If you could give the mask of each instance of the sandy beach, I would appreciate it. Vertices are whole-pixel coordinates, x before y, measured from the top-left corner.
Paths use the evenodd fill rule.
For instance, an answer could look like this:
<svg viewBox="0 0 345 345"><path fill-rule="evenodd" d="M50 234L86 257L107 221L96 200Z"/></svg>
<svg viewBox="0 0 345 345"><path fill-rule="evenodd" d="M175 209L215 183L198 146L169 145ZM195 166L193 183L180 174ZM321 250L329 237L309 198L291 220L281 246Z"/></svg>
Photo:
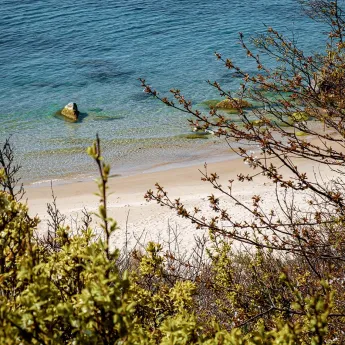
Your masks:
<svg viewBox="0 0 345 345"><path fill-rule="evenodd" d="M226 197L220 195L209 183L201 181L201 174L199 170L204 171L204 164L195 165L128 176L110 178L109 189L110 196L108 201L109 213L118 223L119 229L114 238L114 246L123 247L126 237L130 247L134 246L139 237L141 244L150 240L165 242L169 242L169 227L180 234L180 248L188 250L195 244L194 236L202 236L205 230L196 230L194 225L187 220L176 215L174 211L167 207L163 207L154 202L145 201L144 196L147 190L154 189L155 183L159 182L169 194L172 199L180 197L187 207L191 209L195 206L201 209L204 215L211 216L212 212L208 203L208 195L213 193L221 198L221 203L230 210L231 214L238 220L248 219L249 215L241 208L237 206ZM95 195L97 188L95 181L83 181L63 184L52 185L57 199L57 205L61 212L67 216L66 225L73 225L72 219L80 218L82 209L86 208L90 212L97 212L99 198ZM267 209L276 205L276 197L273 183L263 176L259 175L251 182L234 182L233 192L240 200L250 204L253 195L260 195L264 198ZM31 215L38 215L42 221L39 228L44 229L47 221L47 203L52 201L50 186L31 186L26 187L28 202ZM236 158L208 164L207 168L209 172L217 172L220 177L220 182L225 186L228 180L235 179L238 173L248 174L253 172L241 159ZM315 167L300 160L299 166L310 175ZM97 220L94 216L94 225L97 229ZM305 196L301 195L300 200Z"/></svg>

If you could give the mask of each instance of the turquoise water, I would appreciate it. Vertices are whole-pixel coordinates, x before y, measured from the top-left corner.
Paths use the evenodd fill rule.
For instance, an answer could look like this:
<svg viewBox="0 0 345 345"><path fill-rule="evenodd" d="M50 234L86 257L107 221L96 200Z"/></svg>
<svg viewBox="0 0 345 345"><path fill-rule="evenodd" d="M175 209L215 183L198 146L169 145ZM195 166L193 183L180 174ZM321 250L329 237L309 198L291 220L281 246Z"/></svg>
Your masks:
<svg viewBox="0 0 345 345"><path fill-rule="evenodd" d="M187 116L163 106L143 93L138 78L143 77L164 94L172 87L181 89L185 95L196 103L213 98L217 98L217 94L204 80L215 79L234 90L239 82L213 57L216 50L234 59L250 73L254 67L240 49L237 39L239 30L246 35L263 32L265 23L284 32L292 32L300 46L309 51L317 51L323 44L320 33L324 28L304 17L296 1L256 0L238 1L210 0L141 1L127 0L107 1L63 0L57 1L1 0L0 41L0 140L11 135L24 174L28 180L35 180L95 173L95 167L84 153L97 131L103 140L106 155L118 172L141 171L157 164L190 160L210 153L204 140L190 142L178 137L190 130L187 123ZM53 115L70 101L76 102L83 114L79 123L69 123Z"/></svg>

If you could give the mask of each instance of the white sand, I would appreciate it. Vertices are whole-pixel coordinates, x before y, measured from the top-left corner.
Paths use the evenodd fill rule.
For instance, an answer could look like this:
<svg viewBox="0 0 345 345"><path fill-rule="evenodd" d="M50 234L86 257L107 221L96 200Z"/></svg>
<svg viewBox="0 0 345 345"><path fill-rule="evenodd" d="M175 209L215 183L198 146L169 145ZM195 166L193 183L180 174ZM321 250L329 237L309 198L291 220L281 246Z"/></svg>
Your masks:
<svg viewBox="0 0 345 345"><path fill-rule="evenodd" d="M188 208L198 207L202 209L203 214L209 217L212 213L208 203L208 195L214 193L219 197L219 193L208 183L201 181L201 175L198 169L204 170L204 165L200 165L123 177L115 177L110 180L109 192L113 193L109 198L109 215L116 219L120 228L114 238L114 243L117 247L121 247L125 241L127 229L127 236L130 246L134 245L136 241L143 233L147 234L141 238L141 243L150 240L169 241L168 226L180 233L181 249L190 249L195 244L194 235L201 236L205 230L197 230L191 222L176 215L175 211L161 206L154 202L145 202L144 195L148 189L153 189L157 181L169 192L169 196L173 199L180 197ZM93 194L97 191L96 182L86 181L62 184L53 186L59 209L68 217L80 217L83 207L92 212L97 211L99 198ZM265 199L265 208L277 207L274 185L264 177L260 175L252 182L234 182L233 194L250 205L253 194L260 195ZM50 186L27 186L27 196L31 214L40 216L42 222L40 227L44 230L47 219L46 204L52 201ZM217 172L223 185L227 185L228 180L235 179L239 172L246 174L254 172L240 159L237 159L208 164L208 172ZM229 213L237 220L244 220L250 216L241 207L237 206L226 197L222 196L221 200L222 204L229 209ZM298 165L311 175L314 167L301 161ZM299 201L303 202L304 195L299 195Z"/></svg>

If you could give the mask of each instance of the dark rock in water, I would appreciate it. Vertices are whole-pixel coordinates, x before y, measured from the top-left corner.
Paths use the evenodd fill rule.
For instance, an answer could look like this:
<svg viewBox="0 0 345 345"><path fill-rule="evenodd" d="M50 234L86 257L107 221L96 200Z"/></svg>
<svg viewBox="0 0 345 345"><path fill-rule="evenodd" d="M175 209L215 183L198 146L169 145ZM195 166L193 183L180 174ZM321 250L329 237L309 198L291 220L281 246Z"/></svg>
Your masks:
<svg viewBox="0 0 345 345"><path fill-rule="evenodd" d="M61 110L61 115L62 115L66 117L75 121L79 120L78 119L79 113L78 108L76 103L71 103L73 102L69 103Z"/></svg>
<svg viewBox="0 0 345 345"><path fill-rule="evenodd" d="M243 99L225 99L223 100L217 104L216 104L215 108L222 109L227 109L225 110L232 109L243 108L247 108L252 106L249 102Z"/></svg>

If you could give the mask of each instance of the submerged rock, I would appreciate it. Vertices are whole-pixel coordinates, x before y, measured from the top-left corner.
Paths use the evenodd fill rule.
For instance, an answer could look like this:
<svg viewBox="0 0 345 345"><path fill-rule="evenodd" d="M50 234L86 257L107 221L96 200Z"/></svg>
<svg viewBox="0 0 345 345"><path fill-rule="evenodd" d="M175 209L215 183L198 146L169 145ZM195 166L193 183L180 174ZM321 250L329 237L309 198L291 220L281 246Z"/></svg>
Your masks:
<svg viewBox="0 0 345 345"><path fill-rule="evenodd" d="M243 100L235 99L225 99L218 103L217 103L215 107L219 109L235 109L239 107L242 108L247 108L252 106L248 101L241 99Z"/></svg>
<svg viewBox="0 0 345 345"><path fill-rule="evenodd" d="M209 100L204 101L200 104L210 109L216 109L220 110L229 114L238 114L239 112L239 110L234 108L227 109L223 108L218 108L217 105L223 100L217 99L211 99Z"/></svg>
<svg viewBox="0 0 345 345"><path fill-rule="evenodd" d="M68 103L61 111L61 115L62 115L66 117L75 121L79 120L78 119L79 113L78 108L76 103L70 102L72 103Z"/></svg>

